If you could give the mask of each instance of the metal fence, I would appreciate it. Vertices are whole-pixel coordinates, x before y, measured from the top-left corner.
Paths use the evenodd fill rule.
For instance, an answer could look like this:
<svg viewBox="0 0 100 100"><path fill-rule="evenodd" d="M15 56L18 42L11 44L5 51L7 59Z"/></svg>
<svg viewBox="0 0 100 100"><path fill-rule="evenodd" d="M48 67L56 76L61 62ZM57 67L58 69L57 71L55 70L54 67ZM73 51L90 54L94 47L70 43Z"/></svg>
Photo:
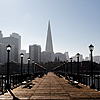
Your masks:
<svg viewBox="0 0 100 100"><path fill-rule="evenodd" d="M95 72L94 70L93 75L93 79L91 73L92 72L82 72L82 71L78 73L77 72L77 68L75 73L75 70L71 75L71 71L69 70L68 69L68 65L65 64L67 63L64 63L60 65L52 69L52 70L56 75L60 76L61 75L65 77L66 79L70 81L70 80L73 81L77 81L77 82L85 85L91 87L89 88L98 89L96 90L100 91L100 71ZM93 81L93 85L92 83Z"/></svg>
<svg viewBox="0 0 100 100"><path fill-rule="evenodd" d="M91 75L87 73L88 74L79 74L79 76L77 76L77 73L71 74L73 75L63 72L59 71L55 71L54 73L59 76L60 75L61 75L65 77L66 77L66 79L70 81L70 80L74 81L78 81L80 83L89 87L91 87L92 83L92 79ZM100 90L100 74L98 73L99 74L94 74L93 77L93 83L95 87L93 88L98 90L99 92ZM65 76L65 74L66 74L66 75ZM79 79L78 80L78 78L79 78Z"/></svg>
<svg viewBox="0 0 100 100"><path fill-rule="evenodd" d="M32 77L31 79L32 75L23 74L22 78L21 80L21 75L19 74L13 74L15 75L10 75L9 78L9 82L11 90L12 89L19 86L20 85L22 81L27 81L29 78L31 81ZM1 93L0 94L2 94L7 91L7 86L6 88L7 84L7 75L0 75L0 91Z"/></svg>
<svg viewBox="0 0 100 100"><path fill-rule="evenodd" d="M9 84L10 84L10 88L13 89L21 85L23 81L29 82L29 81L32 81L36 77L39 76L39 77L42 77L44 75L44 72L41 71L41 72L40 71L39 72L35 72L34 74L24 74L21 76L21 74L14 74L14 75L9 75ZM0 75L0 94L2 94L5 93L7 91L7 75ZM22 78L21 78L22 77Z"/></svg>

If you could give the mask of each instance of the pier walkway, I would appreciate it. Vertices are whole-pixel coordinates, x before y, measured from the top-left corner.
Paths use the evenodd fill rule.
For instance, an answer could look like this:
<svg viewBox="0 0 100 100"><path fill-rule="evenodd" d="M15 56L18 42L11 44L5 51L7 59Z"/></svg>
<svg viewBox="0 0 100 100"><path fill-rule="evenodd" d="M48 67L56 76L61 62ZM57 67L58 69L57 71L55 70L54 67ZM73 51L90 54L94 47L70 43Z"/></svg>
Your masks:
<svg viewBox="0 0 100 100"><path fill-rule="evenodd" d="M46 75L45 75L41 78L34 78L36 79L31 81L33 82L31 82L27 85L22 85L12 90L11 90L14 95L14 96L18 98L18 100L100 100L100 93L97 91L93 89L91 89L81 84L77 84L80 86L78 87L76 87L68 82L68 81L63 78L65 77L60 78L51 72L50 72ZM7 93L3 94L5 95L0 95L0 100L14 100L10 93L9 92Z"/></svg>

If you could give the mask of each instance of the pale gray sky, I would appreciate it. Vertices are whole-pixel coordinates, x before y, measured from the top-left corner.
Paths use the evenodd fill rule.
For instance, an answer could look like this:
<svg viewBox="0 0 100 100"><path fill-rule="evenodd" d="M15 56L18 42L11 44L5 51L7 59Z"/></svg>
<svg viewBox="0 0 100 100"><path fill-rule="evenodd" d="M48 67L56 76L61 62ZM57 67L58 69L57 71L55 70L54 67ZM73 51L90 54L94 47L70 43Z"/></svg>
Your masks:
<svg viewBox="0 0 100 100"><path fill-rule="evenodd" d="M78 52L84 55L84 56L88 56L89 52L88 47L88 45L92 43L95 46L94 55L100 55L100 46L99 42L100 34L100 0L0 0L0 28L3 32L4 37L5 36L9 36L12 32L16 32L20 34L22 38L22 49L26 49L28 52L29 46L29 44L40 44L43 52L45 50L45 46L48 24L49 19L51 23L51 26L52 38L53 42L54 52L60 52L65 53L63 52L68 51L70 56L74 55Z"/></svg>

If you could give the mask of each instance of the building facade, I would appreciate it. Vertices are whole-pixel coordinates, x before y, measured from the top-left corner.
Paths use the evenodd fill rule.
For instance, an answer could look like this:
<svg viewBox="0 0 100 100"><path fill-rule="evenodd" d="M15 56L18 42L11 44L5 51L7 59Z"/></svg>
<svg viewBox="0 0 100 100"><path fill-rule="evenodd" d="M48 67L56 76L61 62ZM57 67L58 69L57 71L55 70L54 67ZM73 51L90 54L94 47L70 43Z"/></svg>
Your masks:
<svg viewBox="0 0 100 100"><path fill-rule="evenodd" d="M11 45L10 57L10 61L13 61L18 62L18 39L14 37L3 37L3 35L1 31L0 32L0 46L1 44L0 48L1 56L3 54L2 58L1 59L0 63L6 63L7 61L7 52L6 47L8 44Z"/></svg>
<svg viewBox="0 0 100 100"><path fill-rule="evenodd" d="M30 61L32 64L32 60L33 60L38 63L42 62L41 61L41 47L42 46L38 45L34 44L36 45L30 45L29 48L29 53Z"/></svg>
<svg viewBox="0 0 100 100"><path fill-rule="evenodd" d="M66 55L59 52L60 53L55 53L55 58L59 58L59 61L66 61Z"/></svg>
<svg viewBox="0 0 100 100"><path fill-rule="evenodd" d="M54 56L53 47L52 38L51 31L50 22L49 20L47 33L46 45L45 52L44 50L41 54L41 60L43 63L48 62L54 61Z"/></svg>
<svg viewBox="0 0 100 100"><path fill-rule="evenodd" d="M18 64L20 61L20 56L21 44L21 36L17 33L13 33L9 36L11 37L15 37L14 38L18 39Z"/></svg>

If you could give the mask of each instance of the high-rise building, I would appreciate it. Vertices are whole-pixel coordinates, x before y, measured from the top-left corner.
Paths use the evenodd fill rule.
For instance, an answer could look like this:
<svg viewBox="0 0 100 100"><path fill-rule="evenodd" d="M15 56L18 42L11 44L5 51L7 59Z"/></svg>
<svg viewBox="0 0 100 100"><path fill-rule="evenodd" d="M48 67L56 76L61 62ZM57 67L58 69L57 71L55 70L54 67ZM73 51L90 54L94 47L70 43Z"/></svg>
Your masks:
<svg viewBox="0 0 100 100"><path fill-rule="evenodd" d="M42 53L41 51L41 62L45 63L46 62L50 62L55 60L53 60L54 58L54 53L47 52L43 51Z"/></svg>
<svg viewBox="0 0 100 100"><path fill-rule="evenodd" d="M21 45L21 36L17 33L13 33L9 36L12 37L13 37L18 39L18 62L20 62L20 57Z"/></svg>
<svg viewBox="0 0 100 100"><path fill-rule="evenodd" d="M12 49L11 48L10 54L11 54L13 58L10 59L16 62L18 62L18 39L13 37L5 37L0 39L0 43L3 43L5 46L6 49L7 44L10 44ZM6 53L5 49L4 50ZM5 59L7 58L2 58Z"/></svg>
<svg viewBox="0 0 100 100"><path fill-rule="evenodd" d="M10 44L12 49L11 48L10 55L10 61L13 61L18 62L18 39L14 37L3 37L2 31L0 31L0 53L1 51L3 55L4 53L3 58L1 55L2 59L0 62L1 63L6 63L7 61L6 62L7 56L7 52L6 48L7 44Z"/></svg>
<svg viewBox="0 0 100 100"><path fill-rule="evenodd" d="M70 61L68 52L63 53L65 54L66 60Z"/></svg>
<svg viewBox="0 0 100 100"><path fill-rule="evenodd" d="M94 56L93 59L93 61L99 64L100 64L100 56Z"/></svg>
<svg viewBox="0 0 100 100"><path fill-rule="evenodd" d="M36 45L30 45L29 48L29 53L30 61L32 64L32 60L33 60L38 63L42 62L41 61L41 47L42 46L38 45L34 44Z"/></svg>
<svg viewBox="0 0 100 100"><path fill-rule="evenodd" d="M48 52L53 52L52 37L51 34L50 22L49 20L48 27L47 34L46 47L45 51Z"/></svg>
<svg viewBox="0 0 100 100"><path fill-rule="evenodd" d="M7 53L6 49L6 46L2 43L0 43L0 63L5 63L6 61L5 57L6 59L6 53L7 55L6 51Z"/></svg>
<svg viewBox="0 0 100 100"><path fill-rule="evenodd" d="M12 37L19 39L18 40L18 51L22 50L21 49L21 36L17 33L13 33L9 36Z"/></svg>
<svg viewBox="0 0 100 100"><path fill-rule="evenodd" d="M54 55L53 48L52 39L51 32L50 21L49 21L48 25L47 36L46 45L45 52L44 50L41 54L41 61L45 63L46 62L50 61L54 61Z"/></svg>

